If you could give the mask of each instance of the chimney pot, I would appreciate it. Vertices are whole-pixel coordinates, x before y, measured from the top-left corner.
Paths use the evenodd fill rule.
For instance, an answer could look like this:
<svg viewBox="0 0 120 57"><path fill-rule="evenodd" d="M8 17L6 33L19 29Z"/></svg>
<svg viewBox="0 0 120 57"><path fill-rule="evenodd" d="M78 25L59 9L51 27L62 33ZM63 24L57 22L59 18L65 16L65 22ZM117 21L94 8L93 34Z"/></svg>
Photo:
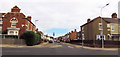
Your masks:
<svg viewBox="0 0 120 57"><path fill-rule="evenodd" d="M111 18L117 18L117 14L115 13L114 12L111 16L113 17Z"/></svg>
<svg viewBox="0 0 120 57"><path fill-rule="evenodd" d="M27 17L31 22L31 16L27 16Z"/></svg>
<svg viewBox="0 0 120 57"><path fill-rule="evenodd" d="M75 28L75 33L77 31Z"/></svg>
<svg viewBox="0 0 120 57"><path fill-rule="evenodd" d="M73 31L72 32L73 34Z"/></svg>
<svg viewBox="0 0 120 57"><path fill-rule="evenodd" d="M90 19L87 19L87 23L90 22Z"/></svg>

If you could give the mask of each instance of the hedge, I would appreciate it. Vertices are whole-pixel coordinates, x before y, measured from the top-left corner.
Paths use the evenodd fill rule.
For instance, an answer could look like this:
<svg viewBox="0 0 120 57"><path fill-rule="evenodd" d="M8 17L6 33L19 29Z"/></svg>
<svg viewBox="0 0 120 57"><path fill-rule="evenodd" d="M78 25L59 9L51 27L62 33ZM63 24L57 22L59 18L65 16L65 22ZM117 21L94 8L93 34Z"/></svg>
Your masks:
<svg viewBox="0 0 120 57"><path fill-rule="evenodd" d="M38 31L38 33L34 33L33 31L25 31L20 37L21 39L25 39L25 41L27 46L31 46L36 45L41 43L41 35Z"/></svg>

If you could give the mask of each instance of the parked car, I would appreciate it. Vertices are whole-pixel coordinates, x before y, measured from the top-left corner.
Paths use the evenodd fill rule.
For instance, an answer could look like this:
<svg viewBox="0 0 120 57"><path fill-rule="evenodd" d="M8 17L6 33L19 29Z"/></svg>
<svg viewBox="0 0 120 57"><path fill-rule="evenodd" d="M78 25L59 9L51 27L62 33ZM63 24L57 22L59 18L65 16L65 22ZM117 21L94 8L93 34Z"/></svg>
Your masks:
<svg viewBox="0 0 120 57"><path fill-rule="evenodd" d="M60 43L60 40L57 40L57 43Z"/></svg>
<svg viewBox="0 0 120 57"><path fill-rule="evenodd" d="M57 40L54 40L54 42L57 42Z"/></svg>
<svg viewBox="0 0 120 57"><path fill-rule="evenodd" d="M49 40L49 43L53 43L53 41L51 40Z"/></svg>
<svg viewBox="0 0 120 57"><path fill-rule="evenodd" d="M69 43L70 43L70 40L68 39L64 42Z"/></svg>

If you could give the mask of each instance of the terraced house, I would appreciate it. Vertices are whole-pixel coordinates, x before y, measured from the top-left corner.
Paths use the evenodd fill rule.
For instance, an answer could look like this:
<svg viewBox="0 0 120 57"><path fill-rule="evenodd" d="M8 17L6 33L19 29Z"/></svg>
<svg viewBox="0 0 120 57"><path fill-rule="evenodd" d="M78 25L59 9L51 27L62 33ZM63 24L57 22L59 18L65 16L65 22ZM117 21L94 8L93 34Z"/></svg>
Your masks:
<svg viewBox="0 0 120 57"><path fill-rule="evenodd" d="M101 40L101 35L100 37L101 33L101 30L103 30L104 40L120 41L120 24L119 26L120 19L117 18L117 14L115 13L113 13L112 16L112 18L107 18L101 17L103 18L99 17L98 17L92 20L88 19L86 24L82 25L81 28L81 36L82 34L81 38L84 40ZM102 18L102 22L101 24L101 20ZM103 26L103 27L100 26L104 25Z"/></svg>
<svg viewBox="0 0 120 57"><path fill-rule="evenodd" d="M3 19L2 21L3 17L3 15L6 13L0 13L0 34L2 34L2 29Z"/></svg>
<svg viewBox="0 0 120 57"><path fill-rule="evenodd" d="M11 10L11 12L6 13L2 15L2 29L3 33L2 31L3 35L5 35L7 37L11 37L9 36L19 38L20 35L23 34L24 31L29 31L27 30L34 31L35 31L35 27L36 27L31 21L31 16L25 16L21 11L20 13L21 8L20 10L17 6L14 6Z"/></svg>

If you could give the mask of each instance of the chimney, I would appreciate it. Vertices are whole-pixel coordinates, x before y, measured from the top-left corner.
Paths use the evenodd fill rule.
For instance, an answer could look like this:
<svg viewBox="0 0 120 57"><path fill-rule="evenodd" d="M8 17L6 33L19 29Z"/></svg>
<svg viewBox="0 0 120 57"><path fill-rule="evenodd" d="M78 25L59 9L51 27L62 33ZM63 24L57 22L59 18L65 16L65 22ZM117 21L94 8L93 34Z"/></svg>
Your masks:
<svg viewBox="0 0 120 57"><path fill-rule="evenodd" d="M90 22L90 19L87 19L87 23Z"/></svg>
<svg viewBox="0 0 120 57"><path fill-rule="evenodd" d="M72 33L74 32L72 31L71 31Z"/></svg>
<svg viewBox="0 0 120 57"><path fill-rule="evenodd" d="M34 31L38 32L38 28Z"/></svg>
<svg viewBox="0 0 120 57"><path fill-rule="evenodd" d="M74 31L77 32L76 28Z"/></svg>
<svg viewBox="0 0 120 57"><path fill-rule="evenodd" d="M31 16L27 16L27 17L31 22Z"/></svg>
<svg viewBox="0 0 120 57"><path fill-rule="evenodd" d="M113 17L111 18L117 18L117 14L115 13L114 12L111 16Z"/></svg>

